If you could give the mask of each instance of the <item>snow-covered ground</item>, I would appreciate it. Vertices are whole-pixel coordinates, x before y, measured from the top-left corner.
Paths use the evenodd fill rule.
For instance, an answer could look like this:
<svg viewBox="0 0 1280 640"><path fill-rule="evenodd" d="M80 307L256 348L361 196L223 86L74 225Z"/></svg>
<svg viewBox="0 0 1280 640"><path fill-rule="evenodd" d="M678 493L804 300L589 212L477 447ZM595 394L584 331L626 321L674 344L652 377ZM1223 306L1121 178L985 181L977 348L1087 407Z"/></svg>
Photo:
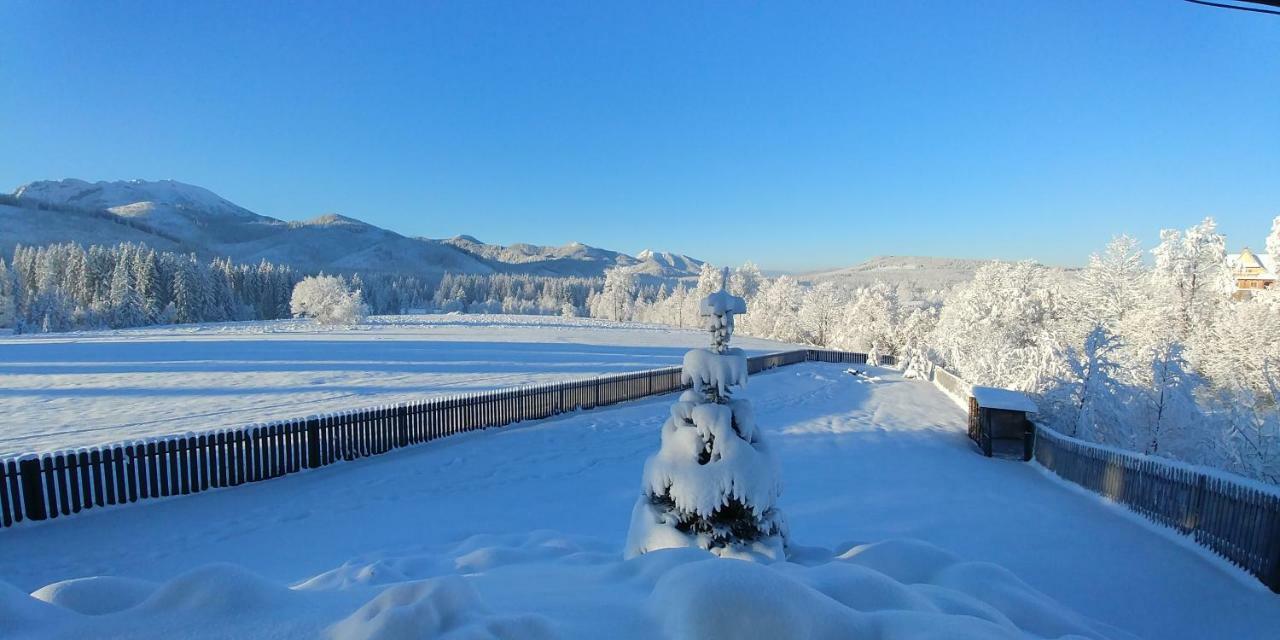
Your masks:
<svg viewBox="0 0 1280 640"><path fill-rule="evenodd" d="M691 550L659 551L623 562L622 549L645 458L658 447L658 433L674 395L447 439L395 453L252 485L0 531L0 584L0 634L6 637L447 638L991 638L1014 637L1272 638L1280 624L1280 601L1251 577L1090 494L1056 481L1034 465L980 457L966 440L961 410L934 387L883 371L875 383L844 374L845 365L806 363L754 376L747 390L780 465L795 562L771 565L717 559Z"/></svg>
<svg viewBox="0 0 1280 640"><path fill-rule="evenodd" d="M0 336L0 456L305 416L314 413L414 400L433 395L459 393L676 365L689 347L706 345L707 333L648 325L550 317L494 315L379 316L356 330L323 330L303 320L171 326L116 331ZM738 344L753 354L795 348L772 341L742 338Z"/></svg>

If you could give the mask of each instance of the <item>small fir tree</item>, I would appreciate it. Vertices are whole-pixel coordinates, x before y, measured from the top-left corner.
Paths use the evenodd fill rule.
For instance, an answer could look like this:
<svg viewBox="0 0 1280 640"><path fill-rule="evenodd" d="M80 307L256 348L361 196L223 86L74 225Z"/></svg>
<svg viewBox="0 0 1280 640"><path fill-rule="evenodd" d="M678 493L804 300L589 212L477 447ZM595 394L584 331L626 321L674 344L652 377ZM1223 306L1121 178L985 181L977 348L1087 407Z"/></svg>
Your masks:
<svg viewBox="0 0 1280 640"><path fill-rule="evenodd" d="M684 356L682 380L692 386L680 396L662 430L660 449L645 465L642 494L634 507L626 549L628 558L661 548L696 547L724 556L782 560L786 552L786 530L784 518L776 506L781 488L775 463L756 426L749 402L738 395L747 380L747 358L741 350L729 347L736 314L746 312L744 300L727 292L727 268L723 274L720 290L702 298L699 312L712 338L712 348L691 350Z"/></svg>

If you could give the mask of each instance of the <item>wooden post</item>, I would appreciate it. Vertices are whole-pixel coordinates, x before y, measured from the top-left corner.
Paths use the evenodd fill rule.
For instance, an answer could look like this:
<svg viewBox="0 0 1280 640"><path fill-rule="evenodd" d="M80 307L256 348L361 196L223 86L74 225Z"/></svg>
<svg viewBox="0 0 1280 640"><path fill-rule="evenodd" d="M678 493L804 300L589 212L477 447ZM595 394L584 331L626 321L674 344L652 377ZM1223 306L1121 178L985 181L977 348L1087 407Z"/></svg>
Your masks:
<svg viewBox="0 0 1280 640"><path fill-rule="evenodd" d="M34 456L29 456L19 461L19 472L21 476L22 492L25 518L32 520L45 520L48 516L45 506L45 494L41 476L40 459Z"/></svg>
<svg viewBox="0 0 1280 640"><path fill-rule="evenodd" d="M408 412L406 406L402 404L396 407L396 420L398 432L398 447L404 447L408 446L409 440L408 417Z"/></svg>
<svg viewBox="0 0 1280 640"><path fill-rule="evenodd" d="M320 422L316 417L312 416L306 420L307 454L307 468L317 468L323 465L321 458L320 435Z"/></svg>

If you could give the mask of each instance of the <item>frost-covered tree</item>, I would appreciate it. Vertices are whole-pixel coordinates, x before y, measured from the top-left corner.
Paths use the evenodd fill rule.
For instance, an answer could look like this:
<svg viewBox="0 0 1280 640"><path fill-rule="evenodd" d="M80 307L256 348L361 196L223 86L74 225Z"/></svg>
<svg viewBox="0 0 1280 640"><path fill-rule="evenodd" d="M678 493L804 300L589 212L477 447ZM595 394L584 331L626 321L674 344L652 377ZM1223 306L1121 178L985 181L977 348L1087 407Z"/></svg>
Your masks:
<svg viewBox="0 0 1280 640"><path fill-rule="evenodd" d="M16 311L16 303L14 299L14 282L5 261L0 257L0 328L11 328L15 326L17 320Z"/></svg>
<svg viewBox="0 0 1280 640"><path fill-rule="evenodd" d="M1091 255L1087 266L1080 275L1077 297L1083 314L1094 323L1104 324L1113 330L1125 320L1127 314L1140 307L1146 295L1146 290L1149 285L1142 259L1142 248L1136 239L1126 235L1119 235L1112 239L1104 252Z"/></svg>
<svg viewBox="0 0 1280 640"><path fill-rule="evenodd" d="M1095 441L1119 444L1114 436L1126 413L1124 409L1125 399L1120 390L1116 379L1117 367L1113 359L1119 343L1106 327L1100 324L1092 329L1087 337L1081 354L1073 363L1079 386L1073 434Z"/></svg>
<svg viewBox="0 0 1280 640"><path fill-rule="evenodd" d="M722 277L721 271L709 262L704 262L701 266L695 290L697 294L695 300L699 301L708 295L715 292L721 288Z"/></svg>
<svg viewBox="0 0 1280 640"><path fill-rule="evenodd" d="M590 300L591 315L595 317L618 321L630 320L634 312L638 287L635 273L632 269L624 267L614 267L605 271L605 278L602 290Z"/></svg>
<svg viewBox="0 0 1280 640"><path fill-rule="evenodd" d="M1202 223L1182 232L1175 230L1162 230L1160 243L1152 252L1155 257L1155 268L1153 272L1153 283L1156 293L1163 296L1168 314L1176 324L1178 336L1184 340L1197 328L1208 326L1212 315L1234 287L1229 268L1226 261L1225 238L1216 231L1216 224L1212 218L1206 218Z"/></svg>
<svg viewBox="0 0 1280 640"><path fill-rule="evenodd" d="M730 278L730 292L749 301L757 295L764 278L757 265L748 260L741 266L734 270Z"/></svg>
<svg viewBox="0 0 1280 640"><path fill-rule="evenodd" d="M1035 392L1047 376L1044 361L1060 351L1061 339L1054 334L1061 317L1062 296L1060 288L1047 268L1031 262L992 262L980 267L971 281L955 288L944 304L937 323L929 338L933 353L963 378L974 383Z"/></svg>
<svg viewBox="0 0 1280 640"><path fill-rule="evenodd" d="M830 346L837 328L841 320L846 302L844 292L830 282L821 282L807 289L802 296L798 319L807 342L820 347Z"/></svg>
<svg viewBox="0 0 1280 640"><path fill-rule="evenodd" d="M111 315L111 325L118 328L139 326L146 323L147 319L144 305L133 285L129 258L124 258L119 261L113 271L110 293Z"/></svg>
<svg viewBox="0 0 1280 640"><path fill-rule="evenodd" d="M751 311L744 316L746 330L751 335L770 338L788 342L803 342L804 332L799 316L804 291L793 278L784 275L766 282L762 285L758 294L752 301Z"/></svg>
<svg viewBox="0 0 1280 640"><path fill-rule="evenodd" d="M1280 269L1280 216L1277 216L1273 221L1271 230L1267 238L1265 245L1266 250L1271 259L1274 268Z"/></svg>
<svg viewBox="0 0 1280 640"><path fill-rule="evenodd" d="M1148 419L1150 435L1144 451L1149 454L1157 454L1161 452L1162 443L1172 439L1184 438L1205 420L1195 399L1195 392L1204 384L1199 376L1190 369L1183 355L1183 345L1171 341L1162 345L1155 351L1151 360L1151 386L1149 390L1149 415Z"/></svg>
<svg viewBox="0 0 1280 640"><path fill-rule="evenodd" d="M320 275L305 278L294 287L290 305L292 314L296 317L308 317L323 325L354 325L364 321L367 316L367 308L362 299L361 291L350 288L340 277Z"/></svg>
<svg viewBox="0 0 1280 640"><path fill-rule="evenodd" d="M781 489L776 465L755 423L749 402L739 394L747 381L747 356L739 349L728 347L734 327L734 315L746 312L746 301L727 292L728 269L724 270L721 289L702 298L699 310L705 327L712 335L712 348L691 350L684 357L682 379L693 386L679 397L662 429L660 450L645 464L642 492L633 511L626 548L628 558L665 547L700 547L722 556L784 559L786 551L786 526L777 504Z"/></svg>

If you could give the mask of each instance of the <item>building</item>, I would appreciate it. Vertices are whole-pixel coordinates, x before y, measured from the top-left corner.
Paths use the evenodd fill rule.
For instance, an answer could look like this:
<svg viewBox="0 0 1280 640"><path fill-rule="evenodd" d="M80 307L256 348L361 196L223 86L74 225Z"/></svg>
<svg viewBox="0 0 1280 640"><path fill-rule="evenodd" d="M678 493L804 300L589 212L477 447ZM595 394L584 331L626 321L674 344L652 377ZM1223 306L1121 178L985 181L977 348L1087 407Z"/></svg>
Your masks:
<svg viewBox="0 0 1280 640"><path fill-rule="evenodd" d="M1277 266L1271 256L1265 255L1256 255L1246 247L1237 255L1228 255L1228 263L1231 269L1236 285L1235 298L1248 298L1255 291L1278 286Z"/></svg>

